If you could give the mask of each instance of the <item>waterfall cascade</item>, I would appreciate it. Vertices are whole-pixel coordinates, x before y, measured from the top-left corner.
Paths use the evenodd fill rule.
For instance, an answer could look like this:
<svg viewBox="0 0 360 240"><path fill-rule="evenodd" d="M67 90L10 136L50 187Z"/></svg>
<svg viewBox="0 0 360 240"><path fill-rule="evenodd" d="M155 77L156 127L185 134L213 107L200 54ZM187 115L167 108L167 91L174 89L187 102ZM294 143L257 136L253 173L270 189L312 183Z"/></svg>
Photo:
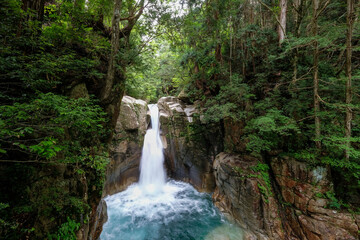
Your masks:
<svg viewBox="0 0 360 240"><path fill-rule="evenodd" d="M163 188L165 184L166 176L165 170L163 164L164 164L163 145L160 136L159 125L159 111L157 105L151 104L149 107L151 115L151 129L148 129L145 135L140 168L140 179L139 183L142 188L149 193L153 193L154 194L158 192Z"/></svg>
<svg viewBox="0 0 360 240"><path fill-rule="evenodd" d="M218 239L238 240L242 240L242 231L238 228L228 222L213 205L210 194L200 193L189 184L182 182L171 180L166 183L166 176L163 164L164 160L163 147L159 133L159 111L157 105L149 105L151 116L152 127L148 129L145 136L140 168L140 178L139 183L135 183L122 192L109 196L105 198L108 208L108 220L103 227L103 231L101 235L101 240L166 240L181 239L183 240L192 239L220 240Z"/></svg>

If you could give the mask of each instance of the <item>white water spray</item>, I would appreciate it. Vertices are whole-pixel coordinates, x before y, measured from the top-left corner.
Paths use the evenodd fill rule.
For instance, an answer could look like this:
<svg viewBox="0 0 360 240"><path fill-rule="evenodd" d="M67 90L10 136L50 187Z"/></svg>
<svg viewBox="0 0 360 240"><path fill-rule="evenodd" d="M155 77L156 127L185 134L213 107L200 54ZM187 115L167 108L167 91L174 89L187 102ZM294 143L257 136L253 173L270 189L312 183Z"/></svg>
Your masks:
<svg viewBox="0 0 360 240"><path fill-rule="evenodd" d="M162 189L165 184L166 177L165 170L163 164L164 164L163 145L160 136L159 127L159 112L158 108L156 104L150 104L149 107L151 115L151 129L148 129L145 135L141 161L140 166L140 179L139 184L147 193L152 194L158 193Z"/></svg>

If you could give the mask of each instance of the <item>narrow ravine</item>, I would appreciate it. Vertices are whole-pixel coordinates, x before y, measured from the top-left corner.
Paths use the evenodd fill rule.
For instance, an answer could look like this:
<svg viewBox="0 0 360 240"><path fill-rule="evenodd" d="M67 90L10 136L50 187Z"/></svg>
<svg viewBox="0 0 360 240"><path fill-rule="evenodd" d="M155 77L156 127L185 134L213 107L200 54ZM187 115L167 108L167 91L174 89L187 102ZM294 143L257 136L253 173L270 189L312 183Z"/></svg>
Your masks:
<svg viewBox="0 0 360 240"><path fill-rule="evenodd" d="M223 215L213 205L210 194L199 192L188 183L166 179L166 174L163 165L164 160L162 144L159 133L159 111L157 105L149 105L151 116L151 128L147 132L145 136L140 168L141 172L139 182L132 185L122 192L106 197L105 199L108 206L108 222L104 225L101 240L111 240L116 239L133 240L180 239L184 240L189 239L217 239L242 240L242 233L241 229L227 221Z"/></svg>

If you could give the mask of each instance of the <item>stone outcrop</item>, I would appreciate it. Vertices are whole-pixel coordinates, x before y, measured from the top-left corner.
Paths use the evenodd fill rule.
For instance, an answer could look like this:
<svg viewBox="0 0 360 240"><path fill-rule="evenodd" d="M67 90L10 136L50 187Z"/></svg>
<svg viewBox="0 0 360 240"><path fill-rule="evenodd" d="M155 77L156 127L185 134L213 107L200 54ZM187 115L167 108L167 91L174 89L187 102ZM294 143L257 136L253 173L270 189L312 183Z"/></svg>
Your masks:
<svg viewBox="0 0 360 240"><path fill-rule="evenodd" d="M266 169L260 172L256 171L259 162L256 158L245 156L224 153L220 153L216 158L214 162L214 171L217 187L213 197L215 205L222 211L230 214L245 231L245 239L285 239L281 220L280 219L278 203L273 194L269 185L268 176L268 172Z"/></svg>
<svg viewBox="0 0 360 240"><path fill-rule="evenodd" d="M328 196L333 190L329 169L322 167L311 168L305 163L286 157L276 157L275 153L264 164L264 159L254 157L244 154L247 142L242 142L240 137L244 132L245 123L234 122L229 119L224 119L222 127L204 122L201 115L201 109L197 103L190 105L175 97L163 97L158 102L160 113L161 135L164 146L165 162L169 177L189 182L199 190L210 192L214 191L213 200L218 208L232 218L245 230L245 240L270 240L274 239L295 240L345 240L359 239L360 221L360 216L349 213L343 210L331 209L332 201ZM122 103L116 129L112 159L107 171L107 179L104 190L103 196L121 191L139 178L139 168L143 139L150 120L148 115L146 102L125 96ZM91 239L95 239L100 234L102 225L106 220L106 205L104 201L98 205L86 234ZM223 144L233 154L221 152L225 149Z"/></svg>
<svg viewBox="0 0 360 240"><path fill-rule="evenodd" d="M78 99L79 98L89 98L89 94L85 83L80 83L71 88L69 95L72 98Z"/></svg>
<svg viewBox="0 0 360 240"><path fill-rule="evenodd" d="M333 191L333 185L331 181L329 169L322 167L310 168L306 163L300 162L290 158L284 157L282 158L273 158L271 161L271 166L275 176L276 182L279 187L284 203L286 214L286 221L288 221L292 231L299 239L320 240L344 240L359 239L359 223L360 215L355 215L339 210L329 208L332 200L325 196Z"/></svg>
<svg viewBox="0 0 360 240"><path fill-rule="evenodd" d="M106 171L106 180L102 195L104 197L108 195L114 194L123 190L132 183L138 181L139 175L139 167L141 156L142 145L147 128L150 120L147 114L148 108L146 101L136 99L128 96L124 96L121 105L121 109L116 126L115 135L113 138L113 146L111 150L111 159ZM77 239L83 239L94 240L99 239L103 225L107 220L107 208L105 200L101 199L98 205L94 205L93 204L89 223L82 226L82 227L77 234Z"/></svg>
<svg viewBox="0 0 360 240"><path fill-rule="evenodd" d="M327 198L326 194L333 191L329 169L321 167L310 169L307 164L285 157L271 159L271 166L268 170L261 161L251 157L234 154L219 153L214 162L214 170L217 188L213 196L216 205L222 210L230 214L246 231L246 239L273 239L332 240L359 239L359 222L360 216L329 208L331 200Z"/></svg>
<svg viewBox="0 0 360 240"><path fill-rule="evenodd" d="M107 210L107 206L105 200L102 199L96 209L96 211L92 211L95 213L93 217L92 215L90 227L90 233L88 239L89 240L95 240L99 239L101 232L102 232L102 228L104 224L108 219Z"/></svg>
<svg viewBox="0 0 360 240"><path fill-rule="evenodd" d="M194 185L198 190L210 192L214 190L215 184L213 173L212 164L215 157L223 149L222 142L222 133L221 129L218 125L214 126L200 121L201 118L197 104L191 105L187 105L182 101L175 97L163 97L158 102L160 114L161 134L164 146L165 161L169 176L175 179L186 181Z"/></svg>
<svg viewBox="0 0 360 240"><path fill-rule="evenodd" d="M104 188L103 196L114 194L123 190L132 183L138 181L139 175L139 167L141 156L142 145L149 122L149 118L147 116L148 107L145 101L136 99L129 96L124 96L122 100L120 112L116 127L116 134L113 139L113 145L111 161L107 168L106 181Z"/></svg>

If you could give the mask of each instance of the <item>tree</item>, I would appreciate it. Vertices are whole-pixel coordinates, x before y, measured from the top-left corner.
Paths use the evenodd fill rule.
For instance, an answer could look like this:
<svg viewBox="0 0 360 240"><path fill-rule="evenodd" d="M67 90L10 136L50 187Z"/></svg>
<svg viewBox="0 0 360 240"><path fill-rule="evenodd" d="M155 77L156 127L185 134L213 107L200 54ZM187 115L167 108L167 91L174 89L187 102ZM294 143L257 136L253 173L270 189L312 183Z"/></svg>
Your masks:
<svg viewBox="0 0 360 240"><path fill-rule="evenodd" d="M355 1L353 0L347 0L347 24L346 47L346 66L345 70L346 76L346 110L345 129L346 145L345 156L348 161L349 157L349 150L351 146L351 140L350 142L351 134L352 112L351 106L350 106L352 99L352 81L351 83L352 77L352 36L354 25L355 18L356 18L354 9Z"/></svg>
<svg viewBox="0 0 360 240"><path fill-rule="evenodd" d="M320 105L318 89L319 89L318 64L319 66L319 52L318 41L314 39L314 43L313 45L314 49L313 56L313 84L314 90L313 88L314 102L314 107L315 129L315 139L316 147L320 150L321 146L320 136L321 138L320 119L319 115L320 109ZM318 16L319 4L319 0L313 0L313 21L312 32L314 37L317 37L318 31Z"/></svg>
<svg viewBox="0 0 360 240"><path fill-rule="evenodd" d="M31 10L35 12L35 15L33 19L32 15L29 15L29 20L34 20L42 21L44 17L44 7L46 0L22 0L22 8L24 11Z"/></svg>
<svg viewBox="0 0 360 240"><path fill-rule="evenodd" d="M280 13L278 29L279 41L279 42L280 47L285 38L286 30L286 26L287 8L287 0L281 0L279 1L280 9Z"/></svg>
<svg viewBox="0 0 360 240"><path fill-rule="evenodd" d="M120 40L124 38L127 43L131 32L137 21L142 14L144 9L144 0L140 1L139 5L135 4L136 5L129 4L128 7L129 16L121 19L120 13L122 9L122 0L116 0L114 6L114 11L112 19L111 44L111 52L109 58L108 66L105 81L102 88L101 93L100 99L106 110L111 117L110 126L114 129L119 114L120 108L121 99L124 92L125 77L123 73L125 71L127 63L126 61L122 61L120 67L118 58L120 47ZM127 25L120 30L120 21L128 21Z"/></svg>
<svg viewBox="0 0 360 240"><path fill-rule="evenodd" d="M114 8L114 12L112 20L111 49L111 53L110 53L108 66L107 73L104 86L101 93L101 100L103 101L109 98L110 95L112 90L115 76L116 68L116 55L118 54L120 43L119 44L120 38L120 29L119 25L120 21L120 13L122 2L122 0L116 0L115 3Z"/></svg>

